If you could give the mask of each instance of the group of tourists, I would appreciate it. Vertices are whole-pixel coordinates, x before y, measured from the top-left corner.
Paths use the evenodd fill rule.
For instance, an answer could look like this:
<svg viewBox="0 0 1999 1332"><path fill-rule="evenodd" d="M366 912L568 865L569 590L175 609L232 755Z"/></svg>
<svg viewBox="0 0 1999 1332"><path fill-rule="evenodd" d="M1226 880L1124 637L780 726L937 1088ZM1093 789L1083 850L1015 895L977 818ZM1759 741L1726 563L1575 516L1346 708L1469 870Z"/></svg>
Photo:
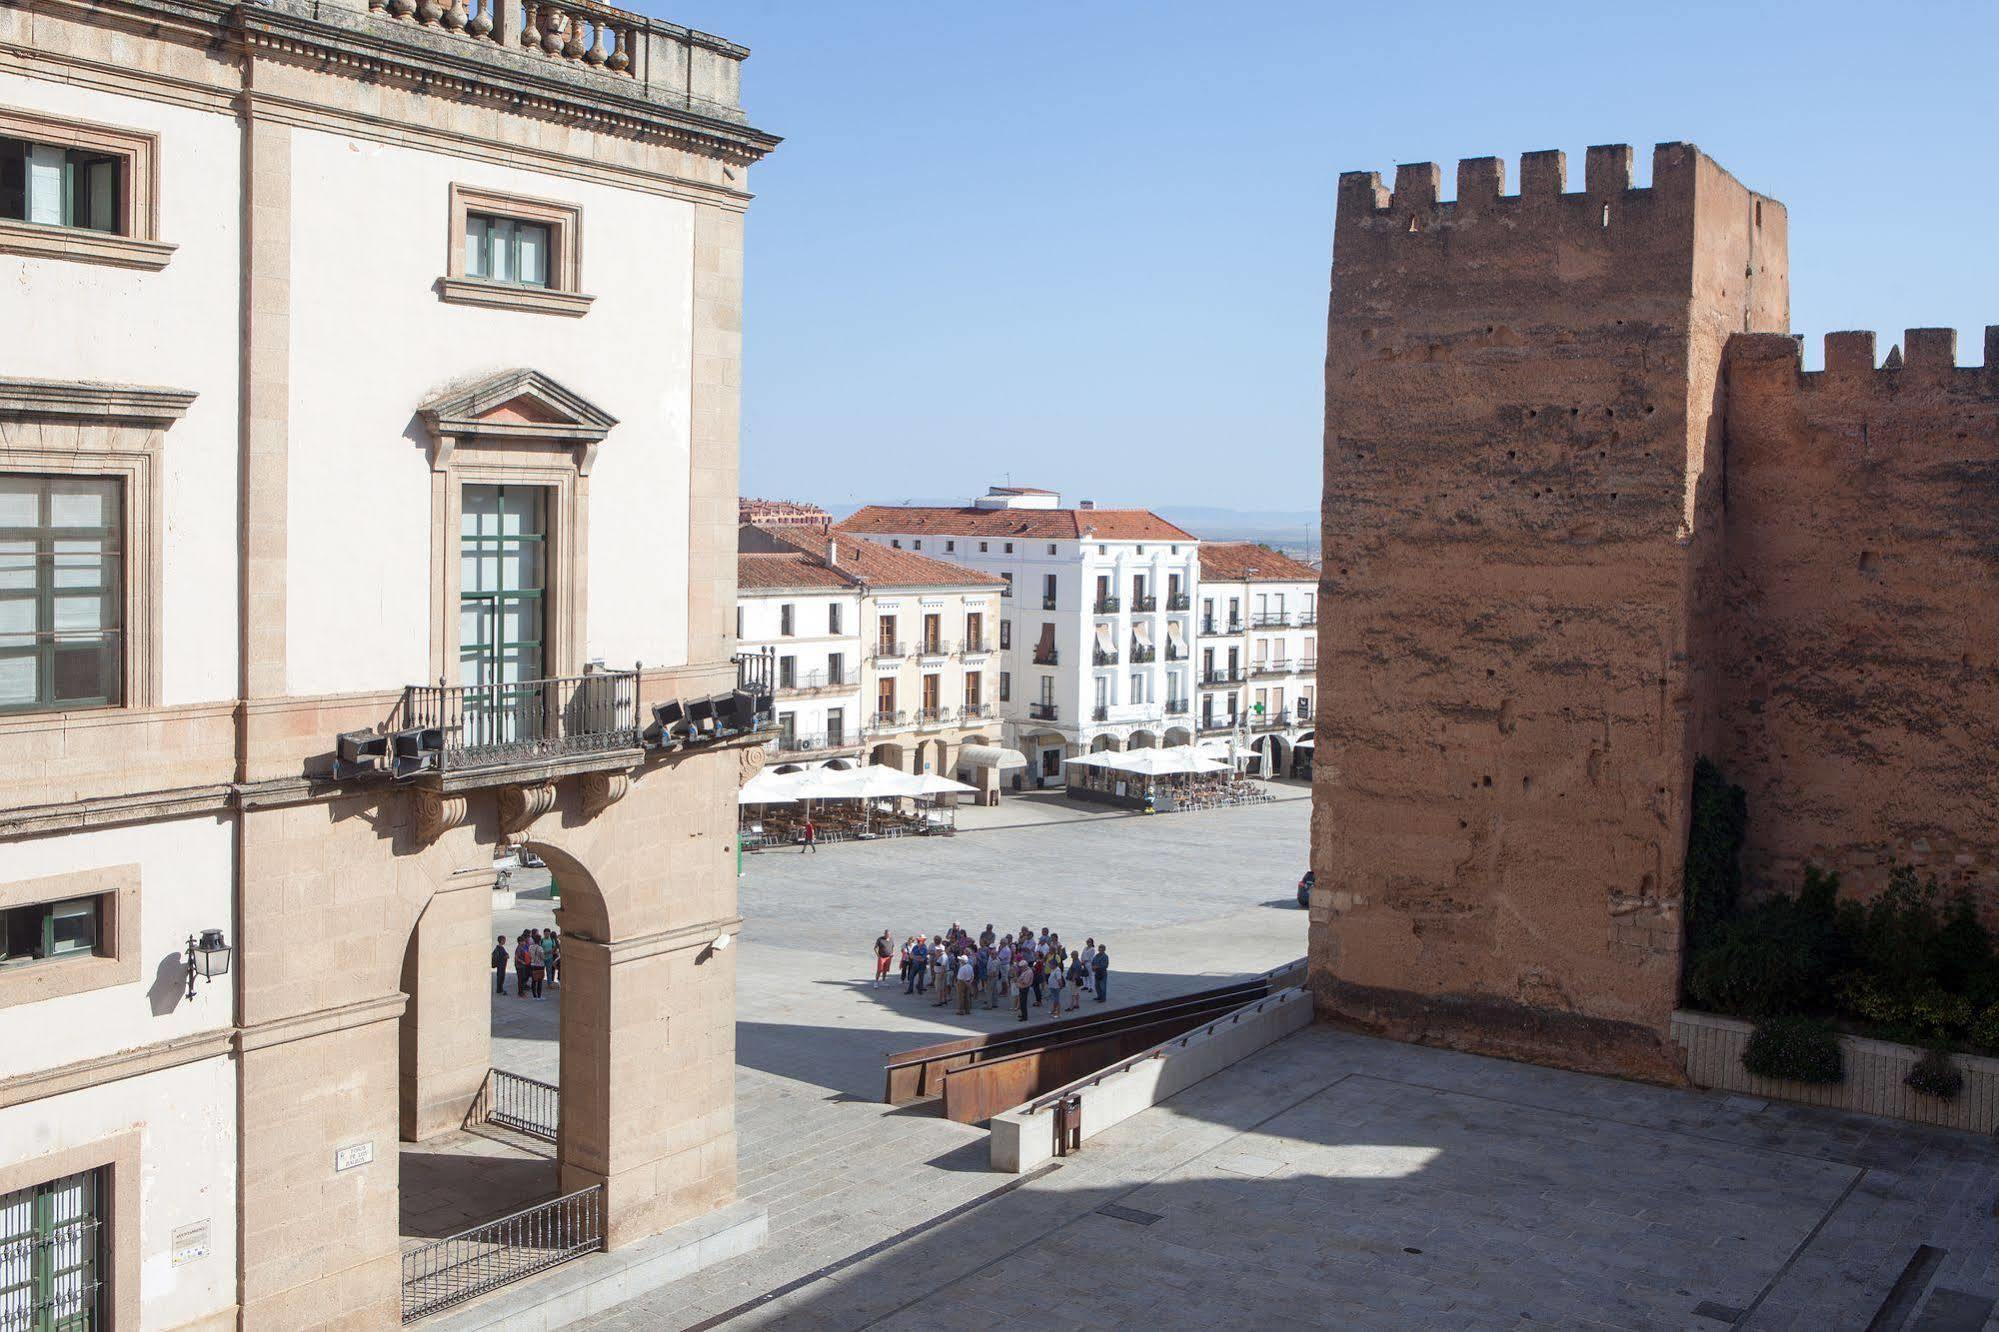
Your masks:
<svg viewBox="0 0 1999 1332"><path fill-rule="evenodd" d="M543 998L544 984L559 985L561 946L558 930L551 929L526 929L518 935L513 948L509 949L504 935L497 936L491 957L491 965L495 974L496 994L505 995L506 971L510 960L516 973L516 997Z"/></svg>
<svg viewBox="0 0 1999 1332"><path fill-rule="evenodd" d="M1090 938L1078 950L1067 947L1058 935L1044 927L1038 933L1024 925L1012 935L998 935L990 923L975 937L954 922L948 930L909 936L898 945L887 929L875 940L875 987L893 983L889 973L899 958L904 994L934 994L933 1007L955 1001L957 1014L968 1014L974 1002L982 1001L987 1009L997 1009L1004 1002L1017 1009L1019 1020L1027 1022L1031 1008L1045 1008L1048 1017L1058 1020L1064 1008L1078 1010L1085 989L1092 989L1097 1003L1108 1000L1109 949Z"/></svg>

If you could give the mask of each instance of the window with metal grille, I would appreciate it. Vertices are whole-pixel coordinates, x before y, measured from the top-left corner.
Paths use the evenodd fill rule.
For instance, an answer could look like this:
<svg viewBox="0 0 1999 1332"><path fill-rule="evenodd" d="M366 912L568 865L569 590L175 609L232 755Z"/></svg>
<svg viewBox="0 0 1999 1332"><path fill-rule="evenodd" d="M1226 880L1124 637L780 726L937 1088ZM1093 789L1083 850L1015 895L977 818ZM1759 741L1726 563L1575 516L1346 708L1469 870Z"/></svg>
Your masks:
<svg viewBox="0 0 1999 1332"><path fill-rule="evenodd" d="M123 689L122 499L119 482L113 479L15 474L0 476L0 713L109 706L121 702Z"/></svg>
<svg viewBox="0 0 1999 1332"><path fill-rule="evenodd" d="M0 1328L25 1332L94 1332L108 1325L108 1317L99 1312L110 1308L102 1278L104 1170L98 1168L0 1195Z"/></svg>

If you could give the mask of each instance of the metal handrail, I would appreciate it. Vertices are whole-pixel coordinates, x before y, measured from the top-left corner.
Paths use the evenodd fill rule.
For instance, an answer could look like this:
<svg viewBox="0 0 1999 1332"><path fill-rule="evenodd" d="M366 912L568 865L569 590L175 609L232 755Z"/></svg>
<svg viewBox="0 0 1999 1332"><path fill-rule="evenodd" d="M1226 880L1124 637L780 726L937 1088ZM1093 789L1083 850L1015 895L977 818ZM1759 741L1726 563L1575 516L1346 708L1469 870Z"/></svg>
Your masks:
<svg viewBox="0 0 1999 1332"><path fill-rule="evenodd" d="M405 1324L604 1247L603 1185L596 1184L411 1249L402 1254L402 1320Z"/></svg>
<svg viewBox="0 0 1999 1332"><path fill-rule="evenodd" d="M434 729L443 733L437 768L446 771L567 754L605 752L641 745L638 704L639 674L634 670L481 685L406 686L396 729Z"/></svg>
<svg viewBox="0 0 1999 1332"><path fill-rule="evenodd" d="M466 1123L494 1123L552 1143L558 1141L560 1114L560 1087L497 1068L490 1068L467 1119Z"/></svg>

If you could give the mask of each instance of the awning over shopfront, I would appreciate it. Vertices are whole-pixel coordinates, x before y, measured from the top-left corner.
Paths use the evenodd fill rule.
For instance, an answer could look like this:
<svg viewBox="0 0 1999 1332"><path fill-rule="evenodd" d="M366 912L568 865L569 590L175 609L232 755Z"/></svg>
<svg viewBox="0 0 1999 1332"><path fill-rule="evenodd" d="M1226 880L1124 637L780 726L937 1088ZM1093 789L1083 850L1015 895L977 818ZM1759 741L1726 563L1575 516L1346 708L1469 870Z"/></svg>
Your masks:
<svg viewBox="0 0 1999 1332"><path fill-rule="evenodd" d="M1019 751L999 746L983 745L966 745L961 748L956 761L958 766L977 768L990 768L1001 771L1027 767L1027 760Z"/></svg>

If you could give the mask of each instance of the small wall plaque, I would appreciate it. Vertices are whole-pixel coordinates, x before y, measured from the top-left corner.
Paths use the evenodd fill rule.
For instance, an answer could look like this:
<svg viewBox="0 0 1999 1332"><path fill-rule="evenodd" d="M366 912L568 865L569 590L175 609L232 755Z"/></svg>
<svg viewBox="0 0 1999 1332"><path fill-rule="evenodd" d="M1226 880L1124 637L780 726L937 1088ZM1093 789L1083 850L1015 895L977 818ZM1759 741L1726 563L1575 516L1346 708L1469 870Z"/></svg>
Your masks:
<svg viewBox="0 0 1999 1332"><path fill-rule="evenodd" d="M176 1228L170 1236L171 1266L178 1267L206 1256L209 1250L210 1224L206 1219Z"/></svg>
<svg viewBox="0 0 1999 1332"><path fill-rule="evenodd" d="M334 1162L336 1172L344 1171L371 1163L375 1157L372 1140L342 1147L336 1150Z"/></svg>

